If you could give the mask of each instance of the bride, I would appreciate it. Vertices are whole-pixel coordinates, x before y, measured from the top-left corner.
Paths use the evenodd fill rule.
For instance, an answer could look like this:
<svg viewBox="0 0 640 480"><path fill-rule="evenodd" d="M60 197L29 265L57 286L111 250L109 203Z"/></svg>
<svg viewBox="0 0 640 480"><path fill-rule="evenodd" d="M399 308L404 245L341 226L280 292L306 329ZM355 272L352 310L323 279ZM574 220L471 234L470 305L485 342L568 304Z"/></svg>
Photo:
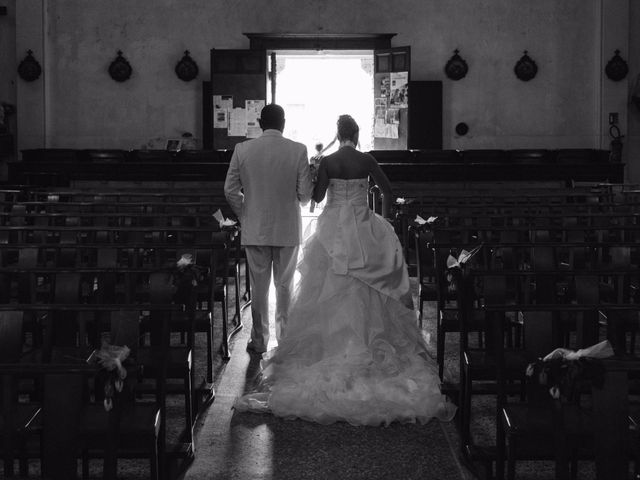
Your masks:
<svg viewBox="0 0 640 480"><path fill-rule="evenodd" d="M296 289L284 331L278 346L264 355L262 362L262 378L256 391L237 398L234 407L239 411L269 412L285 418L299 418L324 424L342 421L355 425L385 425L394 421L426 423L432 418L448 421L455 415L455 408L440 391L440 383L434 363L427 354L426 345L417 324L411 297L409 278L401 247L391 224L367 208L368 176L374 180L383 193L383 216L388 216L391 193L390 183L372 155L357 151L359 127L350 115L341 115L337 123L338 151L323 158L320 164L313 199L320 203L328 192L327 204L318 218L316 232L304 243L302 259L297 267L302 278Z"/></svg>

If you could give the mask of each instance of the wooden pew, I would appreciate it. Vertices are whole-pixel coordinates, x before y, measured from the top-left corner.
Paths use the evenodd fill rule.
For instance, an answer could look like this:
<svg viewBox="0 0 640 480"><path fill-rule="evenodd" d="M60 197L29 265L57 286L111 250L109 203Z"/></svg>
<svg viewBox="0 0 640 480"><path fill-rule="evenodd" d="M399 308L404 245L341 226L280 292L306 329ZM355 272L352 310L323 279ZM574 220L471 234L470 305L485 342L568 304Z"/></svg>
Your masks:
<svg viewBox="0 0 640 480"><path fill-rule="evenodd" d="M631 270L626 272L549 270L542 272L548 283L554 277L568 276L574 278L576 282L591 286L587 292L579 293L584 287L578 289L578 304L571 303L559 304L552 301L548 303L508 303L488 296L483 309L493 322L504 321L505 312L522 312L525 316L525 336L527 348L532 358L543 355L555 347L562 345L557 334L557 317L572 311L583 319L582 328L586 327L588 334L576 337L592 343L591 337L593 320L589 320L588 314L594 312L597 321L597 312L603 309L638 312L640 308L637 304L602 304L597 302L597 275L601 273L609 274L638 276L637 270ZM594 435L597 443L613 442L619 450L613 460L607 460L604 455L599 454L596 458L600 478L611 478L603 474L605 467L610 471L626 471L626 460L623 445L615 442L624 442L627 426L621 418L626 419L624 407L621 414L617 408L625 404L627 395L625 374L611 373L616 383L612 391L594 390L594 404L604 402L611 411L608 416L612 423L598 424ZM498 393L498 415L496 420L498 445L495 453L497 465L498 478L502 478L502 470L504 437L501 422L505 414L510 426L513 419L523 417L503 409L505 404L507 380L506 369L508 363L505 359L503 349L502 327L497 326L494 330L493 346L497 348L496 356L503 361L497 363ZM478 277L487 289L487 284L502 280L502 292L508 283L519 283L530 283L527 278L534 278L537 273L530 271L514 271L510 272L482 271L477 272L469 271L468 284L478 284ZM568 457L560 455L557 478L565 478L566 472L564 462ZM468 446L467 454L474 455L473 446ZM597 303L588 304L584 301L588 298ZM614 397L620 405L612 403ZM617 430L612 429L611 425L617 425ZM578 344L576 348L587 344ZM509 466L512 473L513 464Z"/></svg>
<svg viewBox="0 0 640 480"><path fill-rule="evenodd" d="M105 460L104 479L115 479L116 466L115 461L123 447L117 429L122 428L130 435L135 433L130 419L124 428L119 422L129 418L149 418L153 423L144 427L149 433L158 428L160 457L164 458L164 433L159 422L166 420L164 376L158 376L158 396L155 401L160 416L141 415L143 410L149 410L149 406L128 407L124 410L116 409L107 415L101 408L83 407L86 386L85 377L95 375L99 369L95 364L87 363L87 350L78 345L73 354L67 346L61 350L52 346L52 351L40 357L48 357L51 361L43 363L0 363L0 372L4 379L4 385L17 386L12 379L26 376L32 378L40 379L44 389L41 426L38 430L42 438L42 471L48 478L57 479L76 478L76 462L79 452L68 446L75 445L82 438L88 441L93 440L93 449L99 443L96 436L99 432L107 441L101 445ZM141 311L168 312L175 310L180 306L163 304L125 305L47 304L32 305L0 305L0 312L23 312L28 311L49 312L62 311L71 313L104 311L102 312L116 312L113 341L124 341L135 346L135 337L127 337L125 331L134 332ZM125 319L120 312L133 310L138 313ZM110 429L106 433L103 429L95 430L99 424ZM19 322L12 322L14 331L20 328Z"/></svg>

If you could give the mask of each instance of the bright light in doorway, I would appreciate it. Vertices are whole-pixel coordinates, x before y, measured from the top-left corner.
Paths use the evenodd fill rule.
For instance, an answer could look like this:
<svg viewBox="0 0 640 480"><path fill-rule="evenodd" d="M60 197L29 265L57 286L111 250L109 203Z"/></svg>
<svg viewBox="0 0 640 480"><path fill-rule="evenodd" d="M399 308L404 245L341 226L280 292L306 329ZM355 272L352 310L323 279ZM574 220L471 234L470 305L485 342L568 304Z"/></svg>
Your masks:
<svg viewBox="0 0 640 480"><path fill-rule="evenodd" d="M311 157L315 152L315 143L323 143L325 147L333 140L336 130L336 122L339 115L346 114L353 116L360 126L360 150L366 152L373 148L374 89L373 78L373 53L345 54L319 54L315 53L277 54L276 102L284 108L286 117L285 136L305 144ZM337 149L336 144L327 154Z"/></svg>

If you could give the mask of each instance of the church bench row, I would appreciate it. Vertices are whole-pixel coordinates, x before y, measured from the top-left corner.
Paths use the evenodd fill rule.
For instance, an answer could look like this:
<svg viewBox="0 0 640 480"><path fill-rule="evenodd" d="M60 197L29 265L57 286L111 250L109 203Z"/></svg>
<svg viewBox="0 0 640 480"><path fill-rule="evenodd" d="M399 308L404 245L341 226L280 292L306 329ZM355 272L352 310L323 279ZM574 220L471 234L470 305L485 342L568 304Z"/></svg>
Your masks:
<svg viewBox="0 0 640 480"><path fill-rule="evenodd" d="M369 152L381 163L525 163L570 163L609 163L609 150L577 149L514 149L510 150L488 149L448 150L374 150ZM232 154L231 150L185 150L177 152L168 152L164 150L146 150L88 149L84 150L66 149L31 149L22 151L23 161L40 163L51 162L94 162L119 163L140 161L167 162L201 161L206 162L229 162Z"/></svg>
<svg viewBox="0 0 640 480"><path fill-rule="evenodd" d="M223 190L223 182L216 185L212 184L205 188L182 189L178 188L145 188L141 186L127 190L119 189L97 189L85 190L76 188L64 190L56 189L42 189L38 190L31 188L23 190L23 196L33 201L88 202L86 201L103 202L147 202L156 203L160 202L187 203L226 203Z"/></svg>
<svg viewBox="0 0 640 480"><path fill-rule="evenodd" d="M26 256L23 260L30 268L36 265L61 267L80 266L94 266L111 267L117 265L127 265L132 268L147 266L164 267L177 261L182 253L192 253L193 260L197 262L205 261L204 268L216 267L221 279L227 275L234 277L236 308L234 322L239 323L240 297L240 258L239 237L235 229L220 230L218 226L205 227L159 226L100 227L16 226L0 226L0 243L3 265L8 266L12 262L20 262L20 252ZM216 261L218 265L210 266L209 261ZM35 251L27 247L38 247ZM221 265L228 265L227 270Z"/></svg>
<svg viewBox="0 0 640 480"><path fill-rule="evenodd" d="M102 268L110 268L116 265L127 265L131 268L150 267L159 268L174 265L183 253L190 253L194 262L208 270L213 277L223 279L223 292L216 292L216 298L226 305L223 311L223 327L227 328L226 288L228 275L234 277L235 295L235 313L233 317L234 331L240 324L240 259L239 238L234 230L220 231L218 227L106 227L0 226L0 248L3 265L27 266L32 269L35 265L61 267L98 266ZM213 303L209 303L209 308L213 308Z"/></svg>
<svg viewBox="0 0 640 480"><path fill-rule="evenodd" d="M184 202L180 203L170 202L157 202L141 201L133 202L83 201L79 202L25 201L16 202L2 201L0 207L7 213L23 208L26 213L58 212L62 213L67 212L126 213L162 213L191 214L195 215L208 213L212 214L219 209L224 213L229 211L227 204L206 202Z"/></svg>
<svg viewBox="0 0 640 480"><path fill-rule="evenodd" d="M559 346L565 346L558 332L562 330L564 318L575 316L578 328L574 349L587 346L598 341L598 321L603 311L607 314L610 329L617 329L617 322L625 322L632 316L637 324L640 305L634 302L622 301L609 304L600 302L598 298L599 274L606 272L592 271L568 272L578 285L577 302L560 301L551 297L556 290L552 272L534 272L487 270L480 271L468 265L457 278L462 279L458 285L463 299L460 311L463 338L467 333L465 322L477 314L484 316L487 342L493 349L491 354L495 359L490 370L480 377L487 354L473 355L474 349L461 352L462 392L462 434L467 453L475 457L492 450L476 448L470 431L471 399L474 389L472 385L475 380L493 378L497 383L498 407L495 421L497 442L492 459L497 462L498 478L502 478L502 463L505 453L505 435L509 436L519 427L521 437L525 432L525 425L519 423L518 417L512 417L507 408L507 380L512 378L509 369L513 367L504 361L509 358L509 350L504 350L504 334L509 312L522 316L526 340L524 354L528 362L542 356ZM606 377L615 383L605 382L604 389L593 389L594 417L599 417L591 434L596 446L594 454L599 478L622 478L621 472L626 472L628 459L626 450L627 422L627 401L629 394L626 369L621 375L619 369L606 370ZM625 345L618 343L621 338L610 331L606 334L613 342L618 358L625 362L635 362L634 371L638 372L638 358L625 353ZM509 288L513 283L524 287L536 285L529 295L514 295L514 290ZM538 442L553 442L554 428L547 424L547 437L537 437ZM568 425L556 424L557 432L564 438ZM510 461L510 472L516 458L517 450L512 450ZM625 273L637 277L637 270ZM525 404L515 404L518 409L526 408ZM611 477L611 472L617 472L616 477ZM524 380L524 371L519 375Z"/></svg>
<svg viewBox="0 0 640 480"><path fill-rule="evenodd" d="M214 319L213 310L215 302L221 303L223 339L222 346L223 356L228 357L228 338L229 322L234 332L240 326L240 293L238 260L233 252L234 240L228 232L217 232L201 242L178 243L172 240L164 241L159 237L152 243L120 238L113 243L50 243L51 238L38 241L28 238L26 242L0 244L0 256L2 260L1 275L7 287L2 296L9 302L12 290L19 289L22 298L27 298L27 292L41 291L41 296L52 290L47 286L46 278L66 270L83 275L85 297L93 297L96 293L105 294L96 285L103 283L110 285L111 293L109 297L133 301L140 292L133 290L150 271L161 268L181 278L182 274L176 263L184 254L190 254L194 266L186 269L188 275L193 269L194 280L198 281L197 293L192 302L197 303L198 311L209 318L204 318L197 324L202 324L198 331L206 331L208 335L208 377L211 378L211 328L207 327ZM229 321L227 299L227 275L233 276L235 283L235 313ZM79 228L71 230L75 238L86 231Z"/></svg>
<svg viewBox="0 0 640 480"><path fill-rule="evenodd" d="M631 252L636 252L638 247L637 239L640 232L640 225L635 223L627 224L620 222L602 226L567 224L550 224L544 221L540 224L525 222L510 224L489 225L470 221L452 225L425 225L411 224L408 230L406 247L420 251L411 239L422 242L430 248L448 249L459 253L464 249L470 250L481 243L484 247L483 252L506 248L527 250L527 248L542 247L554 248L560 252L569 250L575 253L579 251L590 252L594 258L606 257L612 250L625 248Z"/></svg>
<svg viewBox="0 0 640 480"><path fill-rule="evenodd" d="M74 226L28 225L5 225L0 227L0 244L19 243L32 243L36 244L57 243L77 244L90 243L116 244L121 243L137 243L185 245L208 242L217 243L230 241L226 232L221 232L218 225L212 226L189 227L179 226Z"/></svg>
<svg viewBox="0 0 640 480"><path fill-rule="evenodd" d="M552 263L545 268L553 281L557 281L564 294L563 301L571 290L571 270L584 272L601 271L601 287L609 298L632 298L636 301L640 285L638 279L633 277L640 263L640 252L636 241L605 241L598 239L589 242L559 240L542 242L519 240L504 238L485 239L480 250L474 257L474 262L489 267L535 272L539 258L547 257ZM445 333L459 331L459 319L456 312L455 302L457 298L457 292L451 288L448 272L448 258L457 259L463 249L469 250L482 243L463 229L452 229L433 232L414 231L418 287L419 308L421 313L424 301L435 301L437 305L437 357L441 376L443 367ZM505 236L518 233L506 229Z"/></svg>
<svg viewBox="0 0 640 480"><path fill-rule="evenodd" d="M13 186L4 184L0 190L0 201L7 202L41 201L54 202L81 202L114 203L118 202L137 203L146 202L154 204L161 203L191 203L214 204L218 203L226 205L223 189L224 182L209 182L205 187L195 184L190 188L175 186L155 187L141 183L133 185L128 188L120 187L109 187L99 186L67 188L26 185Z"/></svg>
<svg viewBox="0 0 640 480"><path fill-rule="evenodd" d="M552 188L548 187L543 189L522 187L517 189L507 188L497 186L491 189L469 190L449 187L445 189L435 189L418 181L413 182L397 182L393 184L394 198L397 206L402 207L415 203L427 206L483 206L491 204L521 206L532 205L599 204L638 203L638 195L636 191L629 191L613 194L607 189L595 188Z"/></svg>
<svg viewBox="0 0 640 480"><path fill-rule="evenodd" d="M615 249L621 249L628 254L619 255L616 261L604 266L604 264L592 265L593 269L581 270L580 275L588 274L591 275L601 273L603 278L611 278L617 276L616 282L619 286L625 283L632 285L636 285L636 292L638 283L637 272L637 268L631 271L613 271L612 269L616 267L620 269L629 268L628 255L631 249L636 247L635 242L617 245L613 244L595 244L589 245L589 248L601 248L608 251ZM579 242L572 244L568 244L564 242L558 242L554 244L542 243L544 244L517 244L513 245L496 243L492 245L484 244L482 251L474 258L480 260L485 259L484 265L491 265L482 254L483 250L491 255L501 251L501 255L510 248L518 247L529 252L525 255L521 255L522 258L527 258L529 263L529 269L535 268L538 257L537 253L541 253L543 258L545 257L550 259L561 256L552 254L554 247L565 250L573 248L587 248L583 242ZM440 272L435 272L436 278L443 278L445 270L444 261L451 252L452 247L454 252L459 252L462 248L466 248L470 249L477 241L467 237L465 241L460 243L452 242L450 238L444 240L440 238L440 243L437 241L433 242L433 235L421 240L425 242L432 242L432 247L437 258L441 258L440 263ZM558 265L559 270L553 273L551 266L541 267L539 268L545 268L548 272L527 272L525 275L543 274L548 275L545 279L549 285L555 285L558 281L558 291L566 291L568 281L567 276L571 274L571 269L574 267L572 262L564 266ZM455 300L456 297L450 297L445 288L444 292L440 289L440 293L435 299L443 303L449 300ZM634 297L614 297L621 301L634 301ZM518 263L514 264L513 268L520 268L522 271L527 269ZM631 281L626 282L622 279L625 275L629 277ZM440 339L442 331L438 331L438 342L440 345ZM419 251L420 244L416 244L416 251ZM442 318L439 310L438 321ZM565 294L564 303L569 298ZM458 308L453 305L454 312ZM550 308L560 308L557 305ZM461 321L458 316L456 322ZM439 361L443 358L439 354ZM573 307L567 306L566 310ZM439 233L436 228L435 234ZM446 285L445 281L440 282ZM441 251L441 255L436 254ZM458 253L453 253L456 257ZM499 264L503 263L501 259ZM620 262L622 259L622 267ZM635 322L637 325L637 317ZM459 325L456 330L459 330ZM463 358L462 351L461 358Z"/></svg>
<svg viewBox="0 0 640 480"><path fill-rule="evenodd" d="M522 188L518 190L508 190L499 188L476 191L464 191L451 186L445 191L435 191L420 181L409 184L394 185L393 207L395 215L409 216L414 218L417 213L426 219L431 216L456 215L467 212L487 216L517 215L521 213L548 213L570 211L589 213L616 211L632 213L640 212L640 197L635 193L627 195L612 195L605 191L592 192L591 188L561 189L548 188L543 190ZM370 190L370 204L376 212L380 212L381 195L374 185Z"/></svg>
<svg viewBox="0 0 640 480"><path fill-rule="evenodd" d="M624 180L624 163L609 163L607 151L587 149L568 149L554 151L542 150L529 154L520 151L486 150L452 151L371 151L391 181L418 181L425 182L444 181L463 182L512 180L517 181L543 181L552 180L570 184L575 181L620 182ZM155 155L138 151L127 152L120 150L59 150L37 149L22 151L23 161L9 164L9 182L45 185L68 185L82 181L224 181L231 151L195 152L181 152L168 158L164 151Z"/></svg>
<svg viewBox="0 0 640 480"><path fill-rule="evenodd" d="M189 213L183 212L179 213L153 212L86 212L82 211L78 212L67 210L63 212L26 212L26 205L15 205L11 212L0 212L0 225L29 226L109 226L117 227L124 226L194 227L213 228L220 228L218 220L209 212Z"/></svg>
<svg viewBox="0 0 640 480"><path fill-rule="evenodd" d="M208 241L202 244L195 243L188 246L182 244L162 242L157 241L153 244L140 244L130 241L105 245L76 245L72 243L61 245L41 243L39 247L32 242L21 244L9 243L1 247L5 259L13 259L15 267L4 270L3 277L10 283L19 283L22 294L26 294L25 285L38 286L46 293L48 284L44 281L44 274L55 276L61 274L63 268L74 267L72 273L85 275L85 292L104 295L104 288L95 289L96 285L111 285L113 292L111 298L134 299L134 293L129 293L128 286L141 284L136 278L144 278L146 273L140 270L141 265L147 265L147 270L169 264L173 266L182 253L191 253L195 262L209 277L222 279L222 284L216 286L210 296L206 291L198 293L195 299L200 307L195 313L201 318L196 324L197 329L208 332L207 346L207 378L212 381L211 363L213 354L212 349L213 340L211 322L217 317L212 316L214 301L222 302L222 353L224 357L229 357L228 338L229 334L226 298L226 283L227 247L232 241L228 232L214 232L208 237ZM236 295L236 313L232 324L237 328L239 324L239 295ZM53 261L56 268L44 269L36 265L48 259ZM203 282L201 278L199 288L213 285L210 280ZM85 266L84 270L76 265L81 258ZM130 266L123 268L113 268L122 262ZM83 230L75 229L74 236ZM94 264L94 269L85 267ZM125 285L118 289L116 284ZM182 325L181 331L188 330ZM6 288L7 294L13 290ZM55 289L50 286L49 293Z"/></svg>
<svg viewBox="0 0 640 480"><path fill-rule="evenodd" d="M19 452L25 455L30 454L41 459L41 469L45 477L55 479L76 478L76 459L82 455L84 468L87 455L98 447L100 458L104 458L104 478L116 479L116 457L125 454L142 455L150 460L150 478L156 478L165 468L164 461L171 446L166 444L165 432L166 416L166 382L162 373L167 367L160 366L156 370L156 392L150 402L142 403L132 400L137 381L136 366L139 356L136 329L141 310L151 311L163 325L160 329L166 331L166 315L180 306L155 304L133 306L127 305L23 305L0 305L0 326L4 334L0 340L3 345L0 369L5 393L1 414L6 418L18 409L29 405L18 399L17 380L34 382L34 390L30 392L30 404L39 407L36 420L28 433L39 436L41 448L34 452ZM113 344L130 345L133 352L131 357L135 363L128 367L129 373L125 381L128 386L114 400L115 408L107 413L101 403L103 395L100 390L88 391L87 387L93 384L86 377L99 379L100 369L95 365L87 362L88 350L73 350L74 354L52 355L48 362L29 363L28 357L24 358L21 349L23 317L26 313L59 311L78 314L89 310L100 311L111 316L111 339ZM5 474L11 475L13 449L3 449ZM4 430L5 446L16 440L14 432ZM47 331L52 334L59 325L54 324ZM166 343L161 341L158 348L169 348ZM168 355L160 354L157 359L165 359ZM146 445L133 445L144 440Z"/></svg>

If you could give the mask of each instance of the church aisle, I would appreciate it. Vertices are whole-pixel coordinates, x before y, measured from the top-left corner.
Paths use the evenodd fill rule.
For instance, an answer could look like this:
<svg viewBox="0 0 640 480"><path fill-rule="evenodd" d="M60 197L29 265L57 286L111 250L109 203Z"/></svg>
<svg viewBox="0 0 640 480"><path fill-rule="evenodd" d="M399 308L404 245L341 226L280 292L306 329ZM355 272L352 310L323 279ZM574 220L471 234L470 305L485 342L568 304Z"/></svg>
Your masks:
<svg viewBox="0 0 640 480"><path fill-rule="evenodd" d="M225 369L217 389L215 401L201 415L196 432L196 457L181 479L251 480L316 479L342 478L374 480L378 479L467 480L475 478L460 465L454 444L456 436L454 423L442 424L435 420L426 425L396 424L386 427L356 427L343 423L324 426L300 420L288 421L265 414L245 413L236 414L231 408L236 397L244 392L245 385L252 385L259 368L259 357L246 353L245 348L249 333L250 309L243 311L244 328L233 341L231 359Z"/></svg>

